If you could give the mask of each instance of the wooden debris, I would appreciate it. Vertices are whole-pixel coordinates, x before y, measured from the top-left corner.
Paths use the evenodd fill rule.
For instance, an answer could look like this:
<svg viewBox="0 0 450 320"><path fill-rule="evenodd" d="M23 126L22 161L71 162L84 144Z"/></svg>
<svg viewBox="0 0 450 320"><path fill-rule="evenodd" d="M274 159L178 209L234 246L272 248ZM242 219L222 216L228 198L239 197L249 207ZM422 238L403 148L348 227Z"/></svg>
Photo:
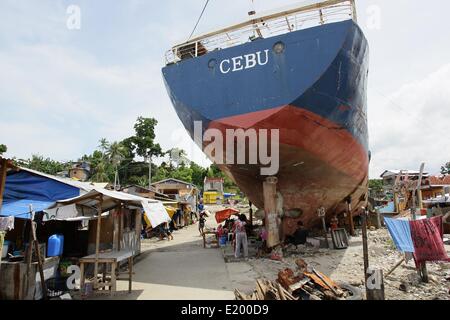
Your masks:
<svg viewBox="0 0 450 320"><path fill-rule="evenodd" d="M335 295L340 297L344 294L337 284L333 282L330 278L327 277L323 274L313 269L313 271L332 292Z"/></svg>
<svg viewBox="0 0 450 320"><path fill-rule="evenodd" d="M296 277L294 273L291 269L287 268L278 273L278 282L286 289L287 289L292 285L300 281L301 279L301 277L297 276Z"/></svg>
<svg viewBox="0 0 450 320"><path fill-rule="evenodd" d="M292 293L293 293L300 289L306 284L311 281L309 278L305 278L300 281L290 286L289 287L289 292Z"/></svg>
<svg viewBox="0 0 450 320"><path fill-rule="evenodd" d="M308 267L303 260L299 259L295 262L301 271L299 274L295 275L291 269L285 269L279 272L277 281L272 281L264 279L256 279L256 287L254 291L251 295L246 295L235 289L235 295L237 300L289 300L293 301L302 299L311 300L338 300L345 299L345 292L331 279L320 272L313 269L311 274L304 269Z"/></svg>
<svg viewBox="0 0 450 320"><path fill-rule="evenodd" d="M308 267L307 263L302 259L299 258L295 260L295 262L300 272L303 273L305 271L307 271L307 267Z"/></svg>

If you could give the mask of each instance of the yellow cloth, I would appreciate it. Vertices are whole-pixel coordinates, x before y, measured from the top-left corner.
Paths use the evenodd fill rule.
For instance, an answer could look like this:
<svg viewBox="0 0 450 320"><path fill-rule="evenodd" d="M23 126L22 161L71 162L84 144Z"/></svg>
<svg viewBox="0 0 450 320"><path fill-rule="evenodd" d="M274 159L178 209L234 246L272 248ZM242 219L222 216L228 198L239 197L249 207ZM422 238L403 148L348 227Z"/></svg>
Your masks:
<svg viewBox="0 0 450 320"><path fill-rule="evenodd" d="M165 208L167 212L170 217L171 219L175 213L177 209L169 206L165 206Z"/></svg>

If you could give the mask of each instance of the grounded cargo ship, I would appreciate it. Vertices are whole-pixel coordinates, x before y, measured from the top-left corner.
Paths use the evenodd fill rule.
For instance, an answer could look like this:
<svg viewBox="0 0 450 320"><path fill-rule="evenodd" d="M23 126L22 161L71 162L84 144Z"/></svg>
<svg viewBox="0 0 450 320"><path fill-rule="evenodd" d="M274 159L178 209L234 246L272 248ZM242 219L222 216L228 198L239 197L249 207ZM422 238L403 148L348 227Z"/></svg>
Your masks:
<svg viewBox="0 0 450 320"><path fill-rule="evenodd" d="M320 221L317 214L318 207L325 207L328 216L346 209L345 199L350 199L354 211L366 202L369 157L366 106L366 94L368 71L368 43L356 20L354 1L333 0L287 9L265 15L253 16L249 21L201 36L172 48L166 55L167 64L162 71L167 90L177 113L188 132L194 139L194 121L202 121L203 130L214 128L223 132L227 129L279 129L279 165L277 190L281 195L284 212L297 212L305 225L310 226ZM221 164L221 168L240 188L258 208L264 208L263 181L267 178L260 173L261 164ZM295 220L285 219L285 232L289 233L295 225Z"/></svg>

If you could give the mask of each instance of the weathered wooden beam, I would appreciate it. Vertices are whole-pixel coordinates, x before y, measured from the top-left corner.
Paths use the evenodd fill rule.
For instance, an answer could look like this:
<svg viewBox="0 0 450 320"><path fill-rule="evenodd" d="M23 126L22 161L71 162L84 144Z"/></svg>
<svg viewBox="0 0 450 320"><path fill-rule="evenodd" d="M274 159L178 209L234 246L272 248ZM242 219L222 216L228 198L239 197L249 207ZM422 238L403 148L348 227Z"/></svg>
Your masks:
<svg viewBox="0 0 450 320"><path fill-rule="evenodd" d="M94 286L95 289L98 289L98 269L99 251L100 241L101 221L102 208L103 200L103 196L100 196L98 205L97 229L96 227L96 242L95 255L96 253L94 268L94 275L95 279Z"/></svg>
<svg viewBox="0 0 450 320"><path fill-rule="evenodd" d="M277 208L277 200L276 202L277 193L276 191L278 179L275 177L268 177L263 183L263 195L264 201L265 219L265 223L267 230L268 234L267 241L267 247L271 248L275 247L280 244L280 227L278 219Z"/></svg>

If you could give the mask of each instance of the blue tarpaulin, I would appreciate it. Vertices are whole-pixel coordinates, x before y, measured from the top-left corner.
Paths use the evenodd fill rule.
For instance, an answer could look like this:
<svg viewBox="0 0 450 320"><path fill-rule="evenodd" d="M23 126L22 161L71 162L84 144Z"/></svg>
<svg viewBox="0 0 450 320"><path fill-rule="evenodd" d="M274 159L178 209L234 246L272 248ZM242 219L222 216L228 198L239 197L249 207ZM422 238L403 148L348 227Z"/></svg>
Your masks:
<svg viewBox="0 0 450 320"><path fill-rule="evenodd" d="M14 216L20 218L29 218L29 205L32 205L34 211L38 212L48 208L56 201L76 197L80 195L80 189L51 178L23 170L19 171L8 174L6 180L3 204L1 209L0 216Z"/></svg>
<svg viewBox="0 0 450 320"><path fill-rule="evenodd" d="M382 213L391 213L395 212L395 207L394 202L390 202L385 206L383 206L378 208L381 214Z"/></svg>
<svg viewBox="0 0 450 320"><path fill-rule="evenodd" d="M384 218L386 225L395 244L398 250L402 252L409 252L414 253L415 251L413 242L411 234L411 229L409 221L405 220L394 219L388 218Z"/></svg>

